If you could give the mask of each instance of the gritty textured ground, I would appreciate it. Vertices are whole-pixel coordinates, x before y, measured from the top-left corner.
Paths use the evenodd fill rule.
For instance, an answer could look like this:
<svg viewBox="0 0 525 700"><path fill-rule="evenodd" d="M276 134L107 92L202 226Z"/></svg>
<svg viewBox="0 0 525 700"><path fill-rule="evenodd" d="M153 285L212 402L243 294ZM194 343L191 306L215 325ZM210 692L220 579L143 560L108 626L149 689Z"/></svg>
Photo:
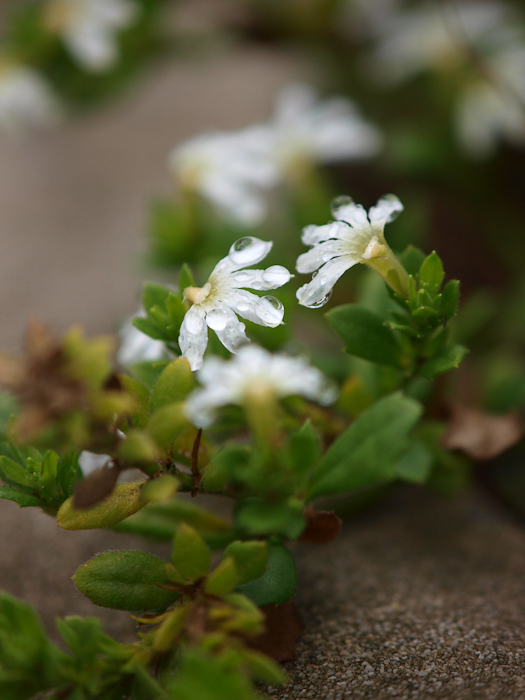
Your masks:
<svg viewBox="0 0 525 700"><path fill-rule="evenodd" d="M337 541L325 547L302 547L298 555L300 582L298 601L307 626L299 646L295 663L287 665L292 681L285 689L270 691L275 698L293 700L312 697L317 700L435 698L525 698L525 531L478 497L444 501L412 492L394 501L379 514L371 515L358 523L346 526Z"/></svg>

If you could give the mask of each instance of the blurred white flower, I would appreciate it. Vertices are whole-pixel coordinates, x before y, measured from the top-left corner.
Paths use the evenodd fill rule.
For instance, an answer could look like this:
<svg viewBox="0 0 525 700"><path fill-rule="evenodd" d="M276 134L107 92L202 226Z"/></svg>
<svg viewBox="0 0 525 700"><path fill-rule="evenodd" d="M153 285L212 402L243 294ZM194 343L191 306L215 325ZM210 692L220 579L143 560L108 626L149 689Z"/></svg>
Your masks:
<svg viewBox="0 0 525 700"><path fill-rule="evenodd" d="M202 368L204 354L208 341L208 327L214 330L222 344L232 353L236 353L240 346L249 341L245 333L245 325L238 319L236 314L259 325L275 327L282 323L284 312L283 305L275 297L267 296L259 297L242 288L248 287L255 290L269 290L278 288L287 283L291 276L287 269L277 264L264 270L244 270L243 268L258 263L268 255L273 244L253 237L246 237L238 240L231 247L228 255L217 264L203 288L188 287L184 292L184 297L193 304L185 316L180 329L179 343L182 355L188 359L193 371Z"/></svg>
<svg viewBox="0 0 525 700"><path fill-rule="evenodd" d="M271 123L273 140L271 156L278 171L285 176L287 168L293 166L295 162L308 161L315 163L328 163L372 157L380 150L382 140L380 131L361 117L354 103L346 97L336 97L325 100L320 100L315 90L306 84L298 83L289 86L280 92L277 99L275 114Z"/></svg>
<svg viewBox="0 0 525 700"><path fill-rule="evenodd" d="M84 477L101 468L111 460L110 456L103 454L94 453L87 451L82 451L79 457L78 462Z"/></svg>
<svg viewBox="0 0 525 700"><path fill-rule="evenodd" d="M266 215L266 204L261 190L268 190L276 184L275 170L268 157L270 142L270 133L268 127L256 126L235 132L218 132L200 135L187 141L174 149L169 155L168 166L183 190L195 191L219 207L234 220L248 226L257 225Z"/></svg>
<svg viewBox="0 0 525 700"><path fill-rule="evenodd" d="M492 80L479 78L466 84L458 98L454 116L456 131L463 147L472 156L482 158L493 154L500 140L504 139L517 146L525 146L525 43L516 43L506 45L487 59L487 65L491 73Z"/></svg>
<svg viewBox="0 0 525 700"><path fill-rule="evenodd" d="M337 397L337 389L317 368L310 366L305 358L271 353L257 346L244 346L236 356L228 361L213 357L207 359L197 376L203 387L195 391L186 401L185 410L190 421L200 427L208 427L214 420L216 411L220 407L232 404L243 405L250 396L270 393L278 398L294 395L299 395L323 405L331 404Z"/></svg>
<svg viewBox="0 0 525 700"><path fill-rule="evenodd" d="M410 10L400 11L391 15L387 22L381 22L376 28L379 40L376 48L369 59L369 66L378 81L388 83L399 83L423 71L430 69L454 69L468 60L468 47L482 43L492 33L501 26L509 10L504 4L490 0L469 0L458 2L445 0L437 3L429 2Z"/></svg>
<svg viewBox="0 0 525 700"><path fill-rule="evenodd" d="M177 147L169 155L168 166L182 190L195 191L219 207L233 219L247 226L256 226L266 217L267 205L264 193L283 181L297 163L324 163L372 157L381 147L381 133L362 118L351 101L343 97L320 101L312 88L303 84L294 84L282 91L277 98L275 116L266 124L257 125L239 131L209 133L193 138Z"/></svg>
<svg viewBox="0 0 525 700"><path fill-rule="evenodd" d="M45 15L45 22L49 30L58 34L73 57L83 68L90 72L105 72L117 62L119 57L118 32L130 26L139 15L139 5L133 0L48 0Z"/></svg>
<svg viewBox="0 0 525 700"><path fill-rule="evenodd" d="M385 195L369 211L368 215L362 206L355 204L351 198L345 196L337 198L332 205L332 212L336 221L320 226L311 225L304 229L302 235L303 244L312 246L309 251L299 256L296 267L299 273L315 272L311 281L297 290L296 296L301 305L311 308L317 308L327 303L335 284L342 274L357 263L367 264L384 276L390 270L396 270L400 279L395 292L403 293L402 283L406 274L393 254L385 240L383 231L385 224L393 221L404 207L395 195ZM392 287L392 279L385 279Z"/></svg>
<svg viewBox="0 0 525 700"><path fill-rule="evenodd" d="M22 132L27 128L54 126L60 120L61 114L59 103L45 79L34 70L17 64L11 64L7 62L0 64L0 127L10 133Z"/></svg>
<svg viewBox="0 0 525 700"><path fill-rule="evenodd" d="M162 341L153 339L143 333L132 324L133 318L141 318L145 317L145 312L141 309L137 314L126 321L119 330L120 345L117 354L117 362L121 365L125 367L141 362L153 362L162 360L167 358L168 354L165 345Z"/></svg>

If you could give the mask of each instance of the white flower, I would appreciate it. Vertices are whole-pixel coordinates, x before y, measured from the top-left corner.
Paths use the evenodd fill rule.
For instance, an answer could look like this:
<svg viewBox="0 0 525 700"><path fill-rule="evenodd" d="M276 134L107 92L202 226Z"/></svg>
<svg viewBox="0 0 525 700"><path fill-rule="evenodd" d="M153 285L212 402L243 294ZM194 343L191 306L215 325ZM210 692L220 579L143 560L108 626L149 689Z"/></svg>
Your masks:
<svg viewBox="0 0 525 700"><path fill-rule="evenodd" d="M517 146L525 146L525 43L513 42L503 46L486 60L493 81L481 78L466 84L459 98L455 111L455 124L458 137L465 150L474 157L486 157L493 154L499 141L503 138Z"/></svg>
<svg viewBox="0 0 525 700"><path fill-rule="evenodd" d="M141 309L136 316L131 318L120 328L119 333L121 343L117 353L117 362L124 367L129 366L144 361L154 362L166 359L167 355L166 346L162 341L153 339L143 333L132 324L132 320L137 317L141 318L145 317L145 312Z"/></svg>
<svg viewBox="0 0 525 700"><path fill-rule="evenodd" d="M233 219L247 226L258 225L266 215L268 207L263 193L286 179L291 168L301 162L326 163L350 159L370 157L377 152L381 144L381 138L377 129L363 120L350 100L340 97L320 102L313 88L298 83L286 89L278 96L275 115L271 122L232 132L214 132L193 138L174 149L169 156L168 165L183 190L196 191L219 207Z"/></svg>
<svg viewBox="0 0 525 700"><path fill-rule="evenodd" d="M467 0L463 2L452 2L426 3L411 10L401 11L391 16L388 22L382 22L377 28L380 40L378 45L370 60L370 66L378 80L387 83L399 83L427 69L441 69L456 68L469 60L468 46L481 45L494 31L499 29L507 11L507 7L501 3L488 0L473 1Z"/></svg>
<svg viewBox="0 0 525 700"><path fill-rule="evenodd" d="M278 95L275 113L272 123L273 139L272 154L276 167L285 175L288 167L299 161L308 161L316 163L329 163L371 157L379 151L382 141L380 131L361 117L354 103L346 97L336 97L320 101L315 90L306 84L298 83L287 87Z"/></svg>
<svg viewBox="0 0 525 700"><path fill-rule="evenodd" d="M60 120L61 112L58 101L53 94L51 89L43 77L33 70L17 64L10 64L6 62L0 65L0 125L5 131L13 133L22 131L28 127L48 127L53 126Z"/></svg>
<svg viewBox="0 0 525 700"><path fill-rule="evenodd" d="M196 191L221 209L234 220L248 226L258 225L266 213L266 205L261 190L267 190L276 184L275 170L268 158L270 135L268 128L263 126L256 126L236 132L218 132L200 135L175 148L168 157L168 167L174 174L183 190Z"/></svg>
<svg viewBox="0 0 525 700"><path fill-rule="evenodd" d="M132 0L49 0L45 16L46 24L50 31L58 33L71 54L82 67L91 72L104 72L113 66L119 59L118 32L130 26L139 14L139 5Z"/></svg>
<svg viewBox="0 0 525 700"><path fill-rule="evenodd" d="M298 395L325 405L333 402L337 395L337 390L317 368L310 366L305 358L277 354L273 355L258 346L244 346L235 357L228 361L213 357L207 359L197 376L203 387L195 391L186 401L185 410L190 421L200 427L207 427L214 421L216 411L219 407L233 404L243 405L250 395L268 392L279 398L294 395Z"/></svg>
<svg viewBox="0 0 525 700"><path fill-rule="evenodd" d="M401 202L393 195L385 195L369 211L368 215L362 206L355 204L351 198L343 196L336 199L332 206L332 212L336 221L320 226L311 225L304 229L302 235L303 244L312 246L310 251L299 256L296 269L301 273L308 273L316 271L311 281L297 290L297 298L300 304L312 308L317 308L327 303L335 284L345 271L358 263L365 263L378 271L399 294L405 294L404 286L407 274L396 259L385 240L383 230L386 223L393 221L403 209Z"/></svg>
<svg viewBox="0 0 525 700"><path fill-rule="evenodd" d="M287 269L277 264L264 270L244 270L243 268L257 263L264 259L270 251L272 244L253 237L246 237L238 240L231 247L228 255L217 264L203 288L188 287L183 294L193 304L185 316L180 329L179 342L182 355L188 359L192 370L201 369L208 340L208 327L214 330L222 344L232 353L236 353L240 346L249 341L245 333L245 325L237 318L236 314L250 321L263 326L276 327L282 323L284 312L283 305L276 298L269 296L259 297L244 289L248 287L255 290L269 290L278 288L287 283L291 276Z"/></svg>
<svg viewBox="0 0 525 700"><path fill-rule="evenodd" d="M103 454L94 453L87 451L82 451L79 457L78 462L84 477L101 468L111 460L110 456Z"/></svg>

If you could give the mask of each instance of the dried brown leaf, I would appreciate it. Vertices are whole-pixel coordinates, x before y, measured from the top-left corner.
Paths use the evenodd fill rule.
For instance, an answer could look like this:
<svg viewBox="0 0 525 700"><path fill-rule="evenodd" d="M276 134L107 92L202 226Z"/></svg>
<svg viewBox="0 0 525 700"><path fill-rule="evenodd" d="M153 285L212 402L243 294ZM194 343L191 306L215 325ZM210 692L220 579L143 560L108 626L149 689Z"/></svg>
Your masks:
<svg viewBox="0 0 525 700"><path fill-rule="evenodd" d="M489 460L499 455L521 440L525 433L525 425L518 413L509 413L505 415L494 415L456 402L451 405L451 416L447 431L442 439L442 445L448 449L460 449L475 460Z"/></svg>
<svg viewBox="0 0 525 700"><path fill-rule="evenodd" d="M306 527L299 539L302 542L314 544L325 544L335 539L338 535L340 531L342 523L341 519L337 517L333 511L315 511L312 505L304 510L304 516L306 520Z"/></svg>
<svg viewBox="0 0 525 700"><path fill-rule="evenodd" d="M292 601L279 606L273 604L265 605L260 608L265 618L265 632L255 638L248 641L248 647L265 654L280 663L293 660L295 653L295 645L304 627L298 608Z"/></svg>

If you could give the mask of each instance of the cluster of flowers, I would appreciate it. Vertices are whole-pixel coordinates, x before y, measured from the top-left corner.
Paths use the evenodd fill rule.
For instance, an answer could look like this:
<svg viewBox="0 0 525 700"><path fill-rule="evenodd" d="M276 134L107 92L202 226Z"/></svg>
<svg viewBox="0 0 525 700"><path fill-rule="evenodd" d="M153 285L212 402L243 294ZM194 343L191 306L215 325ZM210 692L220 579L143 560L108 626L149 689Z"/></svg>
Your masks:
<svg viewBox="0 0 525 700"><path fill-rule="evenodd" d="M137 20L140 9L135 0L46 0L42 10L42 20L45 30L51 35L58 37L73 62L87 73L104 73L113 67L119 58L118 34ZM37 70L18 61L16 57L4 51L4 55L0 57L0 126L6 131L12 133L28 127L47 127L56 124L62 113L62 107L59 100L46 80Z"/></svg>
<svg viewBox="0 0 525 700"><path fill-rule="evenodd" d="M378 83L392 87L398 85L423 72L430 71L447 74L459 83L453 115L455 130L460 143L468 154L475 157L485 157L492 154L502 138L517 146L525 146L525 27L511 7L496 0L446 0L438 3L427 2L411 9L398 9L394 3L381 4L382 12L367 12L369 28L377 44L363 67Z"/></svg>
<svg viewBox="0 0 525 700"><path fill-rule="evenodd" d="M283 322L284 308L280 301L271 296L258 296L247 290L267 291L279 288L288 282L292 276L284 266L275 265L265 269L245 269L262 261L270 251L273 244L254 237L245 237L232 244L228 255L217 264L203 288L189 287L183 292L189 307L180 329L179 346L203 386L192 395L187 403L187 415L194 424L204 427L210 424L218 407L229 404L243 404L247 393L255 385L263 385L278 397L296 394L326 404L334 400L335 392L317 369L310 367L304 358L270 354L257 346L249 346L244 324L238 316L262 326L276 327ZM404 294L404 272L385 240L383 227L404 209L395 195L387 195L366 213L363 207L354 203L349 197L338 197L333 206L334 221L322 226L310 225L303 230L302 241L311 249L298 258L297 269L300 273L314 273L312 280L296 291L300 305L316 309L328 301L332 288L345 271L358 263L365 263L384 276L390 284L396 278L395 291ZM159 359L166 352L163 343L149 339L129 324L123 332L119 361L125 363ZM204 361L208 340L208 328L213 329L224 346L236 356L228 362L215 357ZM393 270L397 272L396 276L387 273Z"/></svg>

